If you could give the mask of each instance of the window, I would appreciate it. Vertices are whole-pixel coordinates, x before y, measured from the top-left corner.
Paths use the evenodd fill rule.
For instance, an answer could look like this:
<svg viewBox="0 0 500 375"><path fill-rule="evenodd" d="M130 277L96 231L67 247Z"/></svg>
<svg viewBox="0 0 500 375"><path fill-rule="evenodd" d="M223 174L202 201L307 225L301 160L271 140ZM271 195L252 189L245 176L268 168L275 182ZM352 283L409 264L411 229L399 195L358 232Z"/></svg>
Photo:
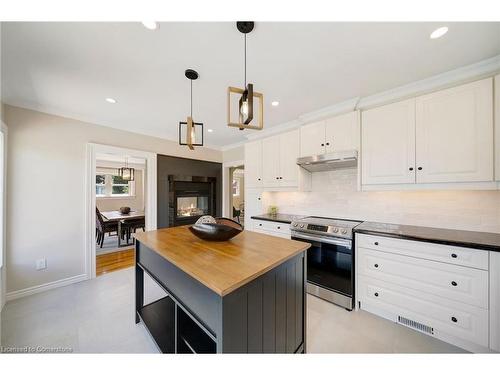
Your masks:
<svg viewBox="0 0 500 375"><path fill-rule="evenodd" d="M96 174L96 196L106 196L105 185L105 179L106 175L102 174Z"/></svg>
<svg viewBox="0 0 500 375"><path fill-rule="evenodd" d="M112 181L112 187L111 194L112 196L121 195L126 195L126 196L130 195L129 192L129 182L124 180L119 176L117 176L113 175L112 177L111 175Z"/></svg>
<svg viewBox="0 0 500 375"><path fill-rule="evenodd" d="M120 197L135 196L135 181L131 181L129 182L124 180L114 172L100 172L96 173L96 197Z"/></svg>

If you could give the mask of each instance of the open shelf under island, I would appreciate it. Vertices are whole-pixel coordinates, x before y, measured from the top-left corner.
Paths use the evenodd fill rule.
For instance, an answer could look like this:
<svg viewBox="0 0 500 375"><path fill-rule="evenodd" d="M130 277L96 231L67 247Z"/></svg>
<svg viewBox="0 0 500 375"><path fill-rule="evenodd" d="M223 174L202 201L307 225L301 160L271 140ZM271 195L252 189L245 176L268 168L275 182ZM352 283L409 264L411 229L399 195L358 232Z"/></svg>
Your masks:
<svg viewBox="0 0 500 375"><path fill-rule="evenodd" d="M190 232L187 225L136 234L136 324L142 320L162 353L304 353L306 349L306 251L310 244L247 231L226 242L210 242L199 239ZM166 292L168 296L144 306L144 271Z"/></svg>

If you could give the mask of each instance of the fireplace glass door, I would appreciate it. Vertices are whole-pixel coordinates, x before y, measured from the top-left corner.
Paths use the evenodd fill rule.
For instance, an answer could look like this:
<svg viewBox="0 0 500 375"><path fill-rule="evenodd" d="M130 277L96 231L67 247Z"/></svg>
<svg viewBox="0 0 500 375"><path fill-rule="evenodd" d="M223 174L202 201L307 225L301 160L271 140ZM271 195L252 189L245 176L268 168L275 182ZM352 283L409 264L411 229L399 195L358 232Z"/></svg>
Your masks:
<svg viewBox="0 0 500 375"><path fill-rule="evenodd" d="M194 197L177 197L177 218L197 216L208 215L209 213L209 196L196 196Z"/></svg>

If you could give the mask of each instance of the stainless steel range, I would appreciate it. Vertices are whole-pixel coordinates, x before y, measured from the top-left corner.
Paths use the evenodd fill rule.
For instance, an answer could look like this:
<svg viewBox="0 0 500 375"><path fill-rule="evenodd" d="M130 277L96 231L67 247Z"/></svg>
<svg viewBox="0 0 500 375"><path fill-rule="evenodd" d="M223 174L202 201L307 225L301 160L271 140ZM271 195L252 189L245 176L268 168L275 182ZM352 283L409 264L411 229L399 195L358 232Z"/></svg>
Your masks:
<svg viewBox="0 0 500 375"><path fill-rule="evenodd" d="M307 275L308 285L307 289L309 293L344 307L349 310L353 310L354 271L353 264L353 229L362 222L358 221L310 216L291 222L291 233L292 239L307 242L312 245L307 252Z"/></svg>

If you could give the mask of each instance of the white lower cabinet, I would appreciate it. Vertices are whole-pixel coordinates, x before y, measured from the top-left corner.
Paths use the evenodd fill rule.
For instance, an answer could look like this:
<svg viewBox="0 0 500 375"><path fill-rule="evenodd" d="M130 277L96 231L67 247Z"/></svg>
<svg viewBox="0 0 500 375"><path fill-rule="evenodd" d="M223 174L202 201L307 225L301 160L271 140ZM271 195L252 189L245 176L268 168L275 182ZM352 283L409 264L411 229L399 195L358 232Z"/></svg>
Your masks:
<svg viewBox="0 0 500 375"><path fill-rule="evenodd" d="M356 268L356 299L358 308L365 310L473 352L485 352L490 348L498 351L500 334L498 325L495 329L498 336L495 341L490 343L490 326L494 329L494 318L491 314L495 306L489 287L494 282L500 286L500 275L496 281L491 279L495 273L500 273L500 255L498 261L498 265L494 267L490 257L493 253L481 250L369 235L356 234L355 264ZM497 289L495 315L499 315L500 293ZM500 315L495 323L499 324Z"/></svg>
<svg viewBox="0 0 500 375"><path fill-rule="evenodd" d="M490 348L500 353L500 252L490 252L490 323Z"/></svg>
<svg viewBox="0 0 500 375"><path fill-rule="evenodd" d="M278 222L264 220L260 220L252 219L252 226L254 231L257 232L271 235L284 238L290 239L291 235L290 228L290 224Z"/></svg>
<svg viewBox="0 0 500 375"><path fill-rule="evenodd" d="M244 221L246 230L253 230L253 226L251 217L256 215L260 215L263 210L262 197L262 189L256 188L245 188L245 211L244 215L245 215Z"/></svg>
<svg viewBox="0 0 500 375"><path fill-rule="evenodd" d="M456 303L442 298L430 298L427 293L403 287L376 279L360 275L358 279L358 291L362 309L378 315L450 343L471 351L483 351L488 345L488 310L465 304Z"/></svg>

